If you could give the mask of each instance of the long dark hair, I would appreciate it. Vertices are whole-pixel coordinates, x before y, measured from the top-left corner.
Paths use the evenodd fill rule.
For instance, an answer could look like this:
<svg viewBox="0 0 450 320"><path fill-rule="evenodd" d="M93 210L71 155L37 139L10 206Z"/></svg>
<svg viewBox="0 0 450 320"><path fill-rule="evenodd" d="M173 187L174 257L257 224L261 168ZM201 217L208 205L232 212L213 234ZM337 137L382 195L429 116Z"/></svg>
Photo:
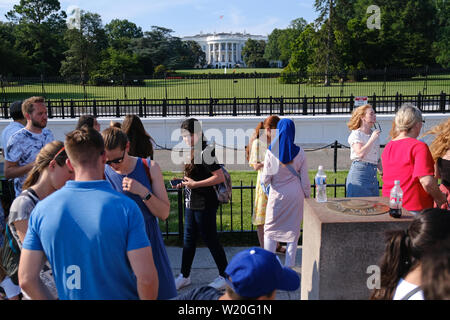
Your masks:
<svg viewBox="0 0 450 320"><path fill-rule="evenodd" d="M154 139L146 132L142 122L138 116L134 115L126 115L121 127L122 131L126 133L130 142L129 155L142 158L146 158L149 157L153 159L154 150L153 145Z"/></svg>
<svg viewBox="0 0 450 320"><path fill-rule="evenodd" d="M190 118L183 121L181 125L181 130L185 130L191 134L199 134L199 144L201 141L201 150L192 145L191 148L191 160L189 164L185 164L184 170L186 177L192 177L196 170L197 164L194 163L194 158L197 158L199 156L198 153L204 150L207 146L207 142L202 130L200 122L194 118Z"/></svg>
<svg viewBox="0 0 450 320"><path fill-rule="evenodd" d="M400 279L404 277L411 271L417 267L423 254L431 248L439 241L443 240L448 236L450 228L450 211L437 208L425 210L417 216L406 230L387 231L387 241L385 251L381 261L381 284L380 289L375 289L370 298L373 300L392 300L397 285Z"/></svg>

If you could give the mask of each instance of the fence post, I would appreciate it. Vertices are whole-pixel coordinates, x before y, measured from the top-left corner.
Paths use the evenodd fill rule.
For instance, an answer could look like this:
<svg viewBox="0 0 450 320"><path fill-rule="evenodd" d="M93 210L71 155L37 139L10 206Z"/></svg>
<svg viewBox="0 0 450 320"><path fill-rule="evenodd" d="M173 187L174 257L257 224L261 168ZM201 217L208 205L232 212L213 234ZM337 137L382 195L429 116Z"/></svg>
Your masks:
<svg viewBox="0 0 450 320"><path fill-rule="evenodd" d="M331 103L330 96L328 93L326 100L326 114L331 114Z"/></svg>
<svg viewBox="0 0 450 320"><path fill-rule="evenodd" d="M143 101L143 112L145 118L147 115L147 100L144 96Z"/></svg>
<svg viewBox="0 0 450 320"><path fill-rule="evenodd" d="M235 96L233 99L233 116L237 116L237 100Z"/></svg>
<svg viewBox="0 0 450 320"><path fill-rule="evenodd" d="M313 102L312 104L313 108L313 116L315 116L315 95L313 95Z"/></svg>
<svg viewBox="0 0 450 320"><path fill-rule="evenodd" d="M375 113L376 111L376 93L374 92L372 99L372 107L374 111Z"/></svg>
<svg viewBox="0 0 450 320"><path fill-rule="evenodd" d="M50 99L46 101L47 106L48 118L53 118L53 116L51 100Z"/></svg>
<svg viewBox="0 0 450 320"><path fill-rule="evenodd" d="M45 93L44 80L44 76L45 75L41 74L41 85L42 95L45 99L46 98Z"/></svg>
<svg viewBox="0 0 450 320"><path fill-rule="evenodd" d="M116 99L116 117L119 118L120 116L120 103L119 99Z"/></svg>
<svg viewBox="0 0 450 320"><path fill-rule="evenodd" d="M65 118L64 101L63 99L60 100L61 106L61 112L63 120Z"/></svg>
<svg viewBox="0 0 450 320"><path fill-rule="evenodd" d="M185 99L185 115L186 117L190 117L190 113L189 102L189 100L187 96Z"/></svg>
<svg viewBox="0 0 450 320"><path fill-rule="evenodd" d="M440 102L439 107L440 105L440 111L443 113L445 113L446 110L445 109L446 95L447 94L442 91L441 90L440 98Z"/></svg>
<svg viewBox="0 0 450 320"><path fill-rule="evenodd" d="M423 111L422 108L422 98L421 100L422 96L420 90L417 97L417 108L422 111Z"/></svg>
<svg viewBox="0 0 450 320"><path fill-rule="evenodd" d="M162 112L162 117L167 117L167 100L165 99L163 99Z"/></svg>
<svg viewBox="0 0 450 320"><path fill-rule="evenodd" d="M70 102L70 116L71 118L75 118L74 103L73 99L71 99Z"/></svg>
<svg viewBox="0 0 450 320"><path fill-rule="evenodd" d="M306 93L303 99L303 115L307 115L308 111L307 113L307 98Z"/></svg>
<svg viewBox="0 0 450 320"><path fill-rule="evenodd" d="M349 108L350 110L350 114L353 110L354 106L354 97L352 93L350 96L350 104Z"/></svg>
<svg viewBox="0 0 450 320"><path fill-rule="evenodd" d="M124 72L122 75L122 82L124 90L124 99L127 99L126 81L126 77Z"/></svg>
<svg viewBox="0 0 450 320"><path fill-rule="evenodd" d="M142 99L139 99L139 108L138 113L139 111L139 117L141 117L142 119L143 115L143 110L142 103Z"/></svg>
<svg viewBox="0 0 450 320"><path fill-rule="evenodd" d="M397 112L399 108L400 104L399 95L398 91L396 94L395 101L395 112Z"/></svg>
<svg viewBox="0 0 450 320"><path fill-rule="evenodd" d="M338 142L339 141L335 140L333 148L334 148L334 171L336 174L337 170L337 154Z"/></svg>
<svg viewBox="0 0 450 320"><path fill-rule="evenodd" d="M97 106L95 98L93 101L93 115L96 119L97 115Z"/></svg>
<svg viewBox="0 0 450 320"><path fill-rule="evenodd" d="M256 97L256 116L260 116L261 115L260 108L260 98L258 97Z"/></svg>
<svg viewBox="0 0 450 320"><path fill-rule="evenodd" d="M282 95L280 98L280 115L284 115L284 99Z"/></svg>
<svg viewBox="0 0 450 320"><path fill-rule="evenodd" d="M274 114L273 113L273 98L274 97L270 96L269 104L270 110L270 115Z"/></svg>
<svg viewBox="0 0 450 320"><path fill-rule="evenodd" d="M213 100L214 99L210 98L209 105L209 116L212 117L213 117L214 113L213 112Z"/></svg>

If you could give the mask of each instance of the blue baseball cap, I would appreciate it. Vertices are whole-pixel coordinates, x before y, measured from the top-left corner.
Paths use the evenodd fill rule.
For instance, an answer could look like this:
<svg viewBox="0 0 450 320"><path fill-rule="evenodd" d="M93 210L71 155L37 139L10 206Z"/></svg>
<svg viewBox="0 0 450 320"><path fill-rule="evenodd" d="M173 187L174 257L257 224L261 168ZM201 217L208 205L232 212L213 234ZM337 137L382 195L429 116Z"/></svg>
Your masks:
<svg viewBox="0 0 450 320"><path fill-rule="evenodd" d="M298 289L300 285L300 279L297 273L289 268L282 266L277 256L273 253L258 247L244 250L235 255L228 265L225 271L227 284L238 294L243 297L251 298L255 298L269 294L276 290L294 291Z"/></svg>

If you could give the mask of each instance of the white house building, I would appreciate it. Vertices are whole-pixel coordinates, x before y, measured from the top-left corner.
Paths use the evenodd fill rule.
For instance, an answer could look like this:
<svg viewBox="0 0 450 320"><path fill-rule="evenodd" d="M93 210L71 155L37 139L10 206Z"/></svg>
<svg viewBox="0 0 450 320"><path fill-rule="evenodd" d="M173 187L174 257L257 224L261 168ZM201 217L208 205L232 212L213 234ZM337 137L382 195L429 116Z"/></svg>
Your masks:
<svg viewBox="0 0 450 320"><path fill-rule="evenodd" d="M223 68L246 67L242 55L242 50L245 44L248 39L257 40L263 40L267 42L268 38L265 36L248 34L244 32L245 33L226 33L200 34L193 36L187 36L182 38L183 41L196 41L205 53L206 57L206 64L211 66L213 68Z"/></svg>

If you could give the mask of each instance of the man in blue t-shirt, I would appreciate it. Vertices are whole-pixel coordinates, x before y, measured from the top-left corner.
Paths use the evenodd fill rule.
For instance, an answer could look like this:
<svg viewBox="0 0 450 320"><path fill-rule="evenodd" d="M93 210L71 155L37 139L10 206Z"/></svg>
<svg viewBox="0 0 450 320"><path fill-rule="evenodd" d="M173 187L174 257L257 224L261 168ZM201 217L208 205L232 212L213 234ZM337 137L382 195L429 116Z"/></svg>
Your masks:
<svg viewBox="0 0 450 320"><path fill-rule="evenodd" d="M129 198L113 190L109 182L103 180L104 165L106 161L103 139L99 133L91 128L83 128L67 134L64 146L68 156L67 166L75 171L75 180L67 182L65 186L38 203L31 215L27 232L23 245L19 270L19 282L23 290L33 299L46 299L49 295L40 279L39 274L46 256L51 264L58 293L59 299L156 299L158 290L158 279L149 241L145 231L144 221L138 206Z"/></svg>

